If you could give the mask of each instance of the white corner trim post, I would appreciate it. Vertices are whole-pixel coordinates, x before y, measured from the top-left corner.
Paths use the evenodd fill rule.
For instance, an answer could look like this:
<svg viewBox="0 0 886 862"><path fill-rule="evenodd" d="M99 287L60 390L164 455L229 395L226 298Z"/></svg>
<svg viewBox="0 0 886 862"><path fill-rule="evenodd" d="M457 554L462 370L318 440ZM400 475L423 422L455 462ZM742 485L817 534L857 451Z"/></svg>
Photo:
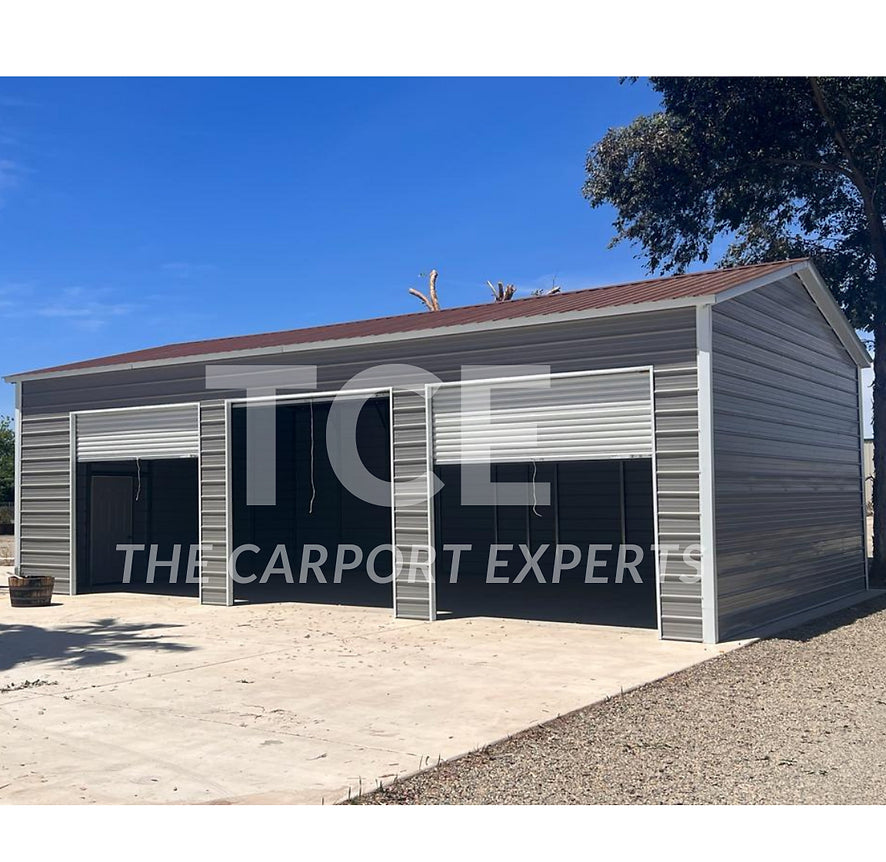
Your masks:
<svg viewBox="0 0 886 862"><path fill-rule="evenodd" d="M696 320L698 410L699 474L699 505L701 540L702 632L704 643L716 643L718 639L718 618L714 476L712 356L712 304L697 305Z"/></svg>
<svg viewBox="0 0 886 862"><path fill-rule="evenodd" d="M432 385L427 383L424 388L425 408L426 460L426 507L428 547L427 545L428 560L427 577L429 581L428 586L428 620L432 622L437 619L436 566L435 512L434 506L435 486L434 457ZM394 431L392 427L392 436Z"/></svg>

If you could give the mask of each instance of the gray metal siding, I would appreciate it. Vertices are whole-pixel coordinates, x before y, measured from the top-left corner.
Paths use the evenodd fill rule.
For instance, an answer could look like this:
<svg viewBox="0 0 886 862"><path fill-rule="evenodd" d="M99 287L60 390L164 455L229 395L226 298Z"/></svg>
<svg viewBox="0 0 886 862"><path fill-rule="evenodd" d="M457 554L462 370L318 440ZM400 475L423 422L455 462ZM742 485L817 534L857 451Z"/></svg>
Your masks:
<svg viewBox="0 0 886 862"><path fill-rule="evenodd" d="M224 402L216 400L202 403L200 413L200 428L201 448L200 465L201 543L206 547L202 553L202 569L201 600L204 604L225 605L230 603L232 594L227 581L227 560L229 553L227 545L227 466L226 443L227 433L226 410Z"/></svg>
<svg viewBox="0 0 886 862"><path fill-rule="evenodd" d="M70 572L71 533L70 528L70 422L68 413L21 417L21 486L19 498L21 531L19 567L22 575L51 575L56 578L55 591L63 596L71 593Z"/></svg>
<svg viewBox="0 0 886 862"><path fill-rule="evenodd" d="M319 350L308 350L213 362L214 367L244 363L252 366L266 364L271 367L314 364L318 366L318 390L336 390L360 370L386 363L411 363L438 375L443 381L459 381L461 365L547 363L553 372L574 371L648 365L665 368L695 363L695 335L694 308L653 312L465 334ZM210 400L243 396L243 390L206 390L204 363L188 363L25 381L22 393L22 409L26 414Z"/></svg>
<svg viewBox="0 0 886 862"><path fill-rule="evenodd" d="M459 381L461 365L549 364L552 373L650 365L654 367L657 461L657 503L662 539L678 546L670 555L667 570L673 577L662 585L662 635L667 638L701 640L700 584L672 580L688 568L682 561L682 548L698 542L698 456L695 309L687 308L454 335L331 349L297 351L212 364L318 365L318 390L336 390L358 371L384 363L411 363L432 372L445 381ZM243 391L206 391L204 363L191 363L28 381L22 385L22 409L25 416L75 410L195 401L220 403L220 399L243 396ZM426 450L422 398L397 394L394 400L395 471L404 476L426 468L421 462ZM221 523L218 494L225 465L217 463L219 437L207 434L204 420L203 447L204 462L201 479L204 508L204 541L223 542ZM399 496L396 503L395 541L406 548L427 542L426 527L413 502ZM407 584L397 591L398 612L405 615L427 604L427 589L419 584ZM220 557L208 557L207 595L219 599ZM377 381L378 385L397 385L398 381ZM224 412L217 405L212 412L217 417Z"/></svg>
<svg viewBox="0 0 886 862"><path fill-rule="evenodd" d="M417 393L403 390L393 390L393 431L394 518L393 522L394 542L402 563L396 568L394 590L396 617L429 620L433 615L432 587L428 574L428 549L431 545L427 501L427 430L425 398Z"/></svg>
<svg viewBox="0 0 886 862"><path fill-rule="evenodd" d="M760 626L864 589L864 568L857 368L797 278L792 277L714 306L713 319L713 392L719 637L723 640L747 633Z"/></svg>
<svg viewBox="0 0 886 862"><path fill-rule="evenodd" d="M656 461L657 509L660 545L671 547L660 555L661 630L663 638L683 640L702 641L702 626L701 585L697 569L692 562L697 553L686 559L687 550L698 546L701 540L699 496L698 382L695 355L694 309L692 339L692 361L654 368L654 402L656 426Z"/></svg>

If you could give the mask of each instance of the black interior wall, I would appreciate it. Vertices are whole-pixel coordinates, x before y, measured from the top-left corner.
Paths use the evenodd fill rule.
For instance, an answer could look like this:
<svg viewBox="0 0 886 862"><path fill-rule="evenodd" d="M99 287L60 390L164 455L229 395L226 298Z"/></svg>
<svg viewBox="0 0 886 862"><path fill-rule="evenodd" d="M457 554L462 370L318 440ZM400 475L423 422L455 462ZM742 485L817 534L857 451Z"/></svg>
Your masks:
<svg viewBox="0 0 886 862"><path fill-rule="evenodd" d="M657 624L654 556L650 550L654 538L651 461L638 459L536 463L535 483L548 483L552 492L549 505L489 506L461 505L461 465L437 466L437 473L445 485L435 499L435 534L437 550L437 612L462 616L485 615L651 627ZM643 583L637 585L628 573L621 583L615 583L617 556L624 529L624 543L641 546L645 552L638 571ZM573 544L583 551L579 567L561 572L560 583L551 583L556 544ZM491 478L495 483L532 482L533 464L526 463L492 465ZM541 557L539 566L547 583L541 585L532 572L519 584L513 582L527 560L520 546L524 544L535 554L544 543L550 546ZM607 564L594 570L595 577L609 576L608 585L584 583L589 544L612 545L612 552L599 551L595 557ZM508 578L512 583L487 584L486 579L491 544L513 544L513 551L499 551L496 558L508 564L495 569L495 577ZM443 549L444 544L471 544L471 552L462 552L457 583L450 583L451 554Z"/></svg>
<svg viewBox="0 0 886 862"><path fill-rule="evenodd" d="M197 597L199 585L184 583L190 547L199 541L197 459L148 459L137 462L95 462L77 465L77 592L108 590L141 592L145 591ZM93 481L94 477L126 477L130 480L132 517L129 543L146 545L145 551L133 554L131 583L123 584L125 553L112 550L118 542L128 540L118 535L97 536L90 521L93 504L93 494L102 493L101 484ZM154 584L146 584L149 548L153 543L158 546L157 561L173 559L174 545L181 545L177 582L170 584L170 567L157 568ZM104 556L113 559L112 566L101 571L94 571L90 563L94 559L92 543L96 541L106 543Z"/></svg>
<svg viewBox="0 0 886 862"><path fill-rule="evenodd" d="M373 505L352 494L336 476L327 453L327 436L330 407L329 403L279 403L276 408L276 506L249 506L246 502L247 467L246 452L246 408L234 406L231 419L233 547L252 544L260 548L259 553L244 552L238 560L238 573L258 576L253 584L234 583L235 599L254 601L275 601L288 600L387 607L392 606L392 584L379 584L369 578L363 566L344 572L341 583L332 583L336 550L341 543L360 546L364 559L377 546L391 544L391 507ZM390 407L387 398L374 398L363 405L357 420L357 449L367 470L384 481L390 481ZM321 568L329 583L321 584L311 575L305 583L298 583L304 545L321 545L328 549L329 559ZM288 584L283 574L272 574L265 584L257 583L280 543L285 545L295 584ZM392 556L387 550L379 555L374 568L379 575L391 572Z"/></svg>

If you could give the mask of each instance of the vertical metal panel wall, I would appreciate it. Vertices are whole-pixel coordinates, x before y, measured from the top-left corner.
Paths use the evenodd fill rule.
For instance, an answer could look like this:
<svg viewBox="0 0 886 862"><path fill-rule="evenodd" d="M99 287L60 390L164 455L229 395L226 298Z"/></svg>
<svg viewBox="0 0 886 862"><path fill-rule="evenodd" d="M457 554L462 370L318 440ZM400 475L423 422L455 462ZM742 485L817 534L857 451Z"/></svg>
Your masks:
<svg viewBox="0 0 886 862"><path fill-rule="evenodd" d="M656 452L656 503L660 545L669 547L660 554L660 597L662 638L697 641L703 640L702 621L701 583L691 549L700 545L698 399L698 380L695 356L695 329L692 325L692 361L654 368L654 397Z"/></svg>
<svg viewBox="0 0 886 862"><path fill-rule="evenodd" d="M201 509L200 542L206 547L202 553L202 575L200 597L203 604L224 605L232 604L232 592L227 573L227 560L229 555L227 522L228 514L227 500L228 464L226 446L228 425L225 401L214 400L202 403L200 413L200 436L201 444L200 467L200 493Z"/></svg>
<svg viewBox="0 0 886 862"><path fill-rule="evenodd" d="M21 534L20 541L20 573L24 575L51 575L56 578L55 591L62 595L71 594L70 564L71 542L70 520L71 516L70 489L71 455L70 442L70 420L68 412L61 414L22 416L20 433L21 439L21 485L19 498Z"/></svg>
<svg viewBox="0 0 886 862"><path fill-rule="evenodd" d="M402 390L394 390L392 403L393 421L392 437L394 492L393 541L402 562L395 570L394 596L396 616L408 619L431 619L434 612L433 590L429 579L428 550L432 542L428 515L427 494L427 428L425 398L418 393Z"/></svg>
<svg viewBox="0 0 886 862"><path fill-rule="evenodd" d="M656 421L657 503L661 542L673 544L661 593L662 634L664 638L701 640L700 583L681 581L678 575L695 571L682 562L683 549L699 542L697 395L695 309L687 308L450 335L321 350L307 350L231 362L267 362L268 366L317 364L319 391L335 390L359 371L378 364L404 362L420 366L447 382L461 379L461 365L548 364L552 373L652 365L654 369L654 404ZM223 603L231 600L225 573L226 542L225 521L224 398L242 397L243 391L206 391L204 363L196 362L27 381L22 386L22 411L26 418L49 414L68 416L68 411L195 401L201 401L201 460L202 540L215 546L205 554L204 601ZM397 381L390 381L394 388L394 480L417 479L425 475L427 450L424 398L397 388ZM430 544L426 506L403 488L395 488L395 542L407 553ZM425 618L433 597L426 584L402 583L402 577L396 588L397 614ZM35 528L25 523L23 535L33 534ZM26 492L32 481L30 474L22 480Z"/></svg>
<svg viewBox="0 0 886 862"><path fill-rule="evenodd" d="M865 589L861 503L861 465L858 412L857 368L796 276L713 306L713 392L719 634L721 640L745 634L758 627Z"/></svg>

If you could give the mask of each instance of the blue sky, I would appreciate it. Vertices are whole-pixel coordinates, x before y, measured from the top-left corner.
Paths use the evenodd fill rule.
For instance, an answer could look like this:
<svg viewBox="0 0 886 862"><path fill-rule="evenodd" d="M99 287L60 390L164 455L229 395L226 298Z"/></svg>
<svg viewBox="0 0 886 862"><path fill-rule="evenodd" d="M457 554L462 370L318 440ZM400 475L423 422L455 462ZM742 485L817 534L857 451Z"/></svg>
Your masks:
<svg viewBox="0 0 886 862"><path fill-rule="evenodd" d="M645 83L621 86L615 79L0 79L0 308L5 348L0 370L5 373L164 343L421 310L406 288L423 286L418 274L436 266L444 306L489 300L485 279L512 281L524 292L556 282L567 289L603 284L644 274L630 247L609 248L612 212L591 210L580 195L585 152L608 128L655 109L658 100ZM3 386L0 412L11 412L12 387Z"/></svg>

